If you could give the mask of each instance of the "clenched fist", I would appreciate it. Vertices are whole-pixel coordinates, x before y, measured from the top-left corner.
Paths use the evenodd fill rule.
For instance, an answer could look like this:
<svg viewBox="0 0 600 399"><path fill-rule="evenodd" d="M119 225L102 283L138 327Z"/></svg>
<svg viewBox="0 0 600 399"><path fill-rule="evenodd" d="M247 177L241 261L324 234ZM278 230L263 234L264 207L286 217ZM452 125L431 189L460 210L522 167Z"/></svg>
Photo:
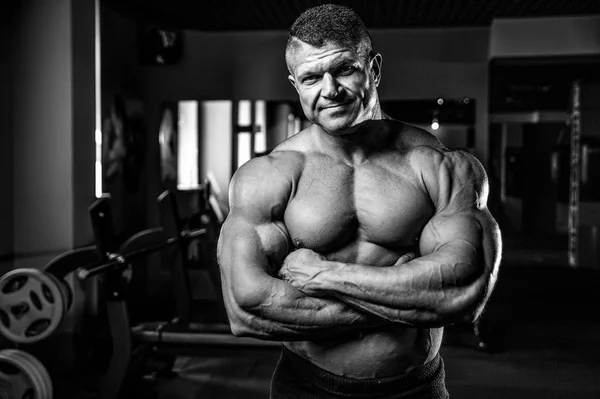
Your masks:
<svg viewBox="0 0 600 399"><path fill-rule="evenodd" d="M309 249L299 249L289 254L285 259L278 275L285 281L289 283L308 296L319 296L319 275L324 271L329 269L331 265L325 257Z"/></svg>

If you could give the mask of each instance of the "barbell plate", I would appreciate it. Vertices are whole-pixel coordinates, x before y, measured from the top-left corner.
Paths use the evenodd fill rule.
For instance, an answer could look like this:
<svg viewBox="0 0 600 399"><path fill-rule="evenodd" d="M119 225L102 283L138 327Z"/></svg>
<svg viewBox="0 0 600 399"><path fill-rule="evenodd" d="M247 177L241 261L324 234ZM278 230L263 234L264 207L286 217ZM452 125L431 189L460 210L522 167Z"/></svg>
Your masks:
<svg viewBox="0 0 600 399"><path fill-rule="evenodd" d="M20 370L0 364L0 398L5 399L23 398L34 393L34 389L31 382L24 373Z"/></svg>
<svg viewBox="0 0 600 399"><path fill-rule="evenodd" d="M54 281L59 289L61 297L63 304L63 317L66 316L72 304L73 300L73 293L69 285L66 281L60 279L56 276L50 273L44 271L44 273Z"/></svg>
<svg viewBox="0 0 600 399"><path fill-rule="evenodd" d="M18 367L21 375L27 384L27 389L25 397L34 398L47 398L47 388L38 370L28 358L21 356L21 352L17 350L9 350L6 354L8 359L12 361L14 366Z"/></svg>
<svg viewBox="0 0 600 399"><path fill-rule="evenodd" d="M53 388L51 379L49 374L47 370L41 362L37 358L32 355L28 353L23 351L15 350L15 357L22 359L23 364L29 365L32 375L36 375L36 380L39 382L40 390L39 394L41 398L48 399L52 399L53 395Z"/></svg>
<svg viewBox="0 0 600 399"><path fill-rule="evenodd" d="M60 288L59 284L43 271L30 268L23 268L14 270L0 277L0 333L8 339L16 343L27 344L38 342L46 338L56 331L64 316L66 307L64 295Z"/></svg>
<svg viewBox="0 0 600 399"><path fill-rule="evenodd" d="M0 358L0 398L5 399L21 398L27 395L29 391L33 392L32 384L29 378L17 367L12 364L14 362L7 363Z"/></svg>
<svg viewBox="0 0 600 399"><path fill-rule="evenodd" d="M28 353L14 349L0 351L0 387L3 391L8 393L8 399L52 399L53 394L52 383L49 374L41 362L33 356Z"/></svg>

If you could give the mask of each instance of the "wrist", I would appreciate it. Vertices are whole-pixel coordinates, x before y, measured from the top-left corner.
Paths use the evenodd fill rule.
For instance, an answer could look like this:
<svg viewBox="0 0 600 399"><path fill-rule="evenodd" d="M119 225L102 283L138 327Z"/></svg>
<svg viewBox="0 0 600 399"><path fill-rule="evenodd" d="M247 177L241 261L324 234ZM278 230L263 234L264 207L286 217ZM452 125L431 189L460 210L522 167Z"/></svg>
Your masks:
<svg viewBox="0 0 600 399"><path fill-rule="evenodd" d="M336 283L335 283L337 272L342 264L334 261L324 261L323 268L321 272L317 277L317 289L324 294L333 294L335 290Z"/></svg>

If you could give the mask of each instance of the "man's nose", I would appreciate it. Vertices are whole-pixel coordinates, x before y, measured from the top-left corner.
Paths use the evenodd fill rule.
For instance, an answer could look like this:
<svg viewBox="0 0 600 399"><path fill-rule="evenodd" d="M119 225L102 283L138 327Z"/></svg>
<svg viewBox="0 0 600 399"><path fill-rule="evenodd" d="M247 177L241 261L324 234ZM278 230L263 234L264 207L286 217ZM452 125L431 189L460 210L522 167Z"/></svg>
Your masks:
<svg viewBox="0 0 600 399"><path fill-rule="evenodd" d="M322 84L321 95L327 98L335 98L338 94L339 87L338 83L334 77L328 73L323 74Z"/></svg>

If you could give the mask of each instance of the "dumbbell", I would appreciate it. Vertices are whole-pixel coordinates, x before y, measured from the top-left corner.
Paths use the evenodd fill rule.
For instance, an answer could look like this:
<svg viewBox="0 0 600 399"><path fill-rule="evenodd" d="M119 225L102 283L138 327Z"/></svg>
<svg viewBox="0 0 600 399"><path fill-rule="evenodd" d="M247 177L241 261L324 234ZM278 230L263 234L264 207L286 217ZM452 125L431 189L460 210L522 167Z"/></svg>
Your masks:
<svg viewBox="0 0 600 399"><path fill-rule="evenodd" d="M71 307L73 300L72 290L64 280L48 272L32 268L20 268L7 273L0 278L0 334L13 342L21 344L31 344L45 339L56 331Z"/></svg>
<svg viewBox="0 0 600 399"><path fill-rule="evenodd" d="M47 370L41 362L32 355L26 352L14 349L0 350L0 399L21 399L25 398L42 399L52 399L53 395L53 385L51 379Z"/></svg>

